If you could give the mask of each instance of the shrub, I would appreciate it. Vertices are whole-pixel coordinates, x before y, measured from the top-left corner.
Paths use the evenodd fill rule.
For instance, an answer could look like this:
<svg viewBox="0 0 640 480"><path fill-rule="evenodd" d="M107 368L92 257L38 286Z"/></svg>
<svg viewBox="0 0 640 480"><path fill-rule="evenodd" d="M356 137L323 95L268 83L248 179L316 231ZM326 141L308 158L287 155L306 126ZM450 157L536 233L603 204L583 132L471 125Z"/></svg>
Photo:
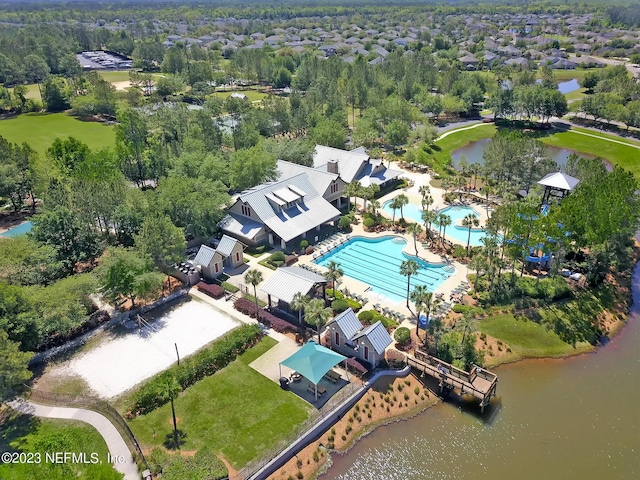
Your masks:
<svg viewBox="0 0 640 480"><path fill-rule="evenodd" d="M358 319L364 324L369 325L373 323L373 320L374 314L377 311L373 310L365 310L367 311L363 311L358 314Z"/></svg>
<svg viewBox="0 0 640 480"><path fill-rule="evenodd" d="M268 261L272 263L277 262L277 261L284 262L285 260L285 256L284 252L280 251L276 251L268 257Z"/></svg>
<svg viewBox="0 0 640 480"><path fill-rule="evenodd" d="M346 231L351 231L351 219L349 216L345 215L340 217L338 225L341 230Z"/></svg>
<svg viewBox="0 0 640 480"><path fill-rule="evenodd" d="M179 366L175 365L146 381L131 397L128 417L132 418L138 415L145 414L165 404L169 400L164 400L157 394L171 379L175 379L183 390L200 380L214 373L227 365L243 352L257 343L262 334L259 326L245 324L230 332L194 354L182 360Z"/></svg>
<svg viewBox="0 0 640 480"><path fill-rule="evenodd" d="M225 281L226 282L222 282L221 285L224 289L232 293L235 293L239 291L239 288L232 284Z"/></svg>
<svg viewBox="0 0 640 480"><path fill-rule="evenodd" d="M295 326L287 321L275 316L269 312L265 310L260 310L259 314L260 316L260 321L274 330L280 333L298 333L299 329Z"/></svg>
<svg viewBox="0 0 640 480"><path fill-rule="evenodd" d="M402 346L404 346L411 342L411 334L410 330L406 327L400 327L395 331L394 336L395 340Z"/></svg>
<svg viewBox="0 0 640 480"><path fill-rule="evenodd" d="M219 285L213 284L207 284L203 282L199 282L197 285L198 289L199 290L215 299L221 298L224 294L224 288Z"/></svg>
<svg viewBox="0 0 640 480"><path fill-rule="evenodd" d="M364 228L365 226L368 230L369 229L374 227L376 223L374 219L372 218L365 218L363 222Z"/></svg>
<svg viewBox="0 0 640 480"><path fill-rule="evenodd" d="M336 314L341 313L349 308L349 306L346 300L342 299L335 299L331 304L332 309L335 315Z"/></svg>
<svg viewBox="0 0 640 480"><path fill-rule="evenodd" d="M393 350L389 350L386 354L386 359L388 366L392 369L403 369L405 361L405 356L399 352Z"/></svg>
<svg viewBox="0 0 640 480"><path fill-rule="evenodd" d="M357 372L363 374L367 373L368 369L365 367L358 361L354 358L347 358L346 363L348 367L350 367Z"/></svg>
<svg viewBox="0 0 640 480"><path fill-rule="evenodd" d="M234 303L234 308L240 312L253 318L257 317L256 316L256 307L255 303L245 298L238 298Z"/></svg>
<svg viewBox="0 0 640 480"><path fill-rule="evenodd" d="M453 248L451 253L454 258L463 258L467 256L467 251L465 247L461 245L455 244Z"/></svg>
<svg viewBox="0 0 640 480"><path fill-rule="evenodd" d="M305 239L303 239L300 243L299 250L302 251L306 251L306 249L309 245L309 242Z"/></svg>

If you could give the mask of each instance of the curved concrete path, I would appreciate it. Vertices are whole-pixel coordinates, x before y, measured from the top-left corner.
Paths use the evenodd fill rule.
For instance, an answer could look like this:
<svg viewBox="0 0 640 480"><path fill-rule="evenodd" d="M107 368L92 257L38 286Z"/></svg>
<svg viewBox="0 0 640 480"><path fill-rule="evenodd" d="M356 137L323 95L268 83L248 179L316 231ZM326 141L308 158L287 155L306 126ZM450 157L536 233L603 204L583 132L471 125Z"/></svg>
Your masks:
<svg viewBox="0 0 640 480"><path fill-rule="evenodd" d="M108 419L99 413L89 410L74 408L46 406L19 399L8 403L12 408L24 414L41 417L71 420L77 420L91 425L98 431L105 441L107 445L111 458L122 458L123 462L114 462L114 468L119 472L124 474L124 480L140 480L140 474L127 445L118 431ZM100 458L101 461L106 462L106 458Z"/></svg>

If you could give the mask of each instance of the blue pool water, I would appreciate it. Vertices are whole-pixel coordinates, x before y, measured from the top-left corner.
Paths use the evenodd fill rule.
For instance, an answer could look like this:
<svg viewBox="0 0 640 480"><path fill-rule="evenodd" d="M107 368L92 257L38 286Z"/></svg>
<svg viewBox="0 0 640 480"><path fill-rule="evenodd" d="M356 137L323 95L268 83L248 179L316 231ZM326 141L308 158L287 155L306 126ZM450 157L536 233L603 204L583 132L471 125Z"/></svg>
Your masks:
<svg viewBox="0 0 640 480"><path fill-rule="evenodd" d="M7 237L14 237L28 233L31 229L32 225L31 222L27 221L1 234L0 236Z"/></svg>
<svg viewBox="0 0 640 480"><path fill-rule="evenodd" d="M325 266L330 260L339 263L345 275L367 284L371 286L373 291L379 295L373 297L369 296L369 300L382 300L386 298L395 301L401 301L406 298L407 278L399 273L401 262L407 259L412 259L418 262L420 267L417 275L411 276L411 290L418 285L426 285L429 291L433 291L456 270L448 265L435 265L403 252L407 245L406 241L399 237L388 236L374 239L361 237L353 238L315 260L318 265Z"/></svg>
<svg viewBox="0 0 640 480"><path fill-rule="evenodd" d="M468 229L456 226L466 215L470 213L478 217L478 213L472 208L463 206L453 206L440 210L440 213L446 213L452 220L452 225L448 226L445 233L445 237L453 238L456 242L466 246L468 234ZM405 218L420 223L422 226L424 223L421 217L422 211L418 205L413 203L408 203L403 209ZM485 236L484 230L480 229L472 229L471 233L470 242L470 246L478 246L482 245L481 239ZM384 203L382 208L388 215L393 216L393 211L390 207L390 201ZM400 211L396 209L396 219L400 219Z"/></svg>

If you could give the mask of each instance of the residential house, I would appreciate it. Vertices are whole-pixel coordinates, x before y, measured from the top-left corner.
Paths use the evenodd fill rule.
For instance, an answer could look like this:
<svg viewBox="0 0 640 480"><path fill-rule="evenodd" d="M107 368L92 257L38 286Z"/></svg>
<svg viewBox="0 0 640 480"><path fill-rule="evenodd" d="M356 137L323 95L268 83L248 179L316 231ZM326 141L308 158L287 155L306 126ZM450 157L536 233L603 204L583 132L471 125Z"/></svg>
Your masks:
<svg viewBox="0 0 640 480"><path fill-rule="evenodd" d="M575 51L583 54L587 54L590 53L591 49L591 45L584 43L579 43L574 45Z"/></svg>
<svg viewBox="0 0 640 480"><path fill-rule="evenodd" d="M348 357L354 357L359 361L363 362L370 365L374 368L384 359L385 350L393 341L390 335L380 321L366 327L360 322L351 308L349 308L332 319L327 325L330 338L330 345L332 349Z"/></svg>
<svg viewBox="0 0 640 480"><path fill-rule="evenodd" d="M479 63L479 61L474 55L470 54L462 57L458 60L463 64L464 64L467 70L475 70Z"/></svg>

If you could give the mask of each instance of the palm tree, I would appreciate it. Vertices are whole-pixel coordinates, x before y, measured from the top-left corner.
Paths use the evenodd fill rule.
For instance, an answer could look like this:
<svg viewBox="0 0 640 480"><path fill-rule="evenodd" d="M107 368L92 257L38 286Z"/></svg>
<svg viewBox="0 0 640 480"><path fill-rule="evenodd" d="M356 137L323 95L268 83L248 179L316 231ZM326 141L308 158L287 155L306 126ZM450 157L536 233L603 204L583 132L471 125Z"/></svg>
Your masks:
<svg viewBox="0 0 640 480"><path fill-rule="evenodd" d="M445 331L443 322L440 318L436 317L429 323L429 328L430 332L435 340L434 350L436 357L438 354L438 343L441 336Z"/></svg>
<svg viewBox="0 0 640 480"><path fill-rule="evenodd" d="M396 196L398 197L394 197L390 202L389 205L393 212L392 221L392 223L395 227L395 216L396 210L400 209L402 207L401 200L399 200L399 196Z"/></svg>
<svg viewBox="0 0 640 480"><path fill-rule="evenodd" d="M476 328L476 324L470 312L466 312L461 320L461 325L463 329L463 334L461 344L463 348L466 335L474 332Z"/></svg>
<svg viewBox="0 0 640 480"><path fill-rule="evenodd" d="M334 291L334 298L335 296L335 292L337 288L336 284L339 283L340 278L345 274L342 268L340 268L340 264L332 260L327 263L326 267L328 271L324 273L324 277L331 283Z"/></svg>
<svg viewBox="0 0 640 480"><path fill-rule="evenodd" d="M426 300L426 297L429 293L426 285L418 285L412 290L410 297L416 308L416 335L418 334L419 328L419 323L420 313L423 307Z"/></svg>
<svg viewBox="0 0 640 480"><path fill-rule="evenodd" d="M410 285L410 280L411 276L417 274L418 270L419 270L420 266L415 260L409 260L402 261L400 268L400 274L407 277L407 285L406 306L409 307Z"/></svg>
<svg viewBox="0 0 640 480"><path fill-rule="evenodd" d="M425 223L425 230L428 234L431 239L431 224L436 220L437 216L437 212L433 211L423 210L421 213L421 217L422 219Z"/></svg>
<svg viewBox="0 0 640 480"><path fill-rule="evenodd" d="M462 221L463 226L468 228L468 236L467 251L469 251L470 247L470 237L471 231L473 227L478 227L479 225L479 221L477 217L473 214L471 213L465 216Z"/></svg>
<svg viewBox="0 0 640 480"><path fill-rule="evenodd" d="M371 209L374 216L377 216L379 210L381 205L379 201L375 199L372 199L370 202Z"/></svg>
<svg viewBox="0 0 640 480"><path fill-rule="evenodd" d="M429 206L433 204L434 200L432 196L431 195L427 195L422 197L421 204L424 212L425 211L429 211Z"/></svg>
<svg viewBox="0 0 640 480"><path fill-rule="evenodd" d="M470 269L474 270L476 272L476 276L474 282L474 291L477 291L477 285L479 277L479 272L485 268L486 261L481 254L476 254L470 261L468 265Z"/></svg>
<svg viewBox="0 0 640 480"><path fill-rule="evenodd" d="M427 292L424 297L423 302L423 306L425 313L426 319L425 321L428 329L430 315L442 302L442 298L435 296L433 292ZM425 350L428 348L427 331L425 328Z"/></svg>
<svg viewBox="0 0 640 480"><path fill-rule="evenodd" d="M470 173L473 177L473 188L474 192L476 190L477 180L479 174L481 170L480 164L471 164L469 168L470 172Z"/></svg>
<svg viewBox="0 0 640 480"><path fill-rule="evenodd" d="M164 401L170 401L172 414L173 426L174 448L179 450L177 423L174 405L174 398L181 392L182 388L173 376L167 377L166 383L162 384L157 392L157 396Z"/></svg>
<svg viewBox="0 0 640 480"><path fill-rule="evenodd" d="M304 328L302 320L302 312L308 307L310 299L305 295L298 291L293 297L290 303L290 307L294 310L298 310L298 318L300 326Z"/></svg>
<svg viewBox="0 0 640 480"><path fill-rule="evenodd" d="M367 201L373 201L374 198L376 194L380 191L380 187L376 184L372 184L367 187L363 188L361 193L362 197L364 200L364 204L363 211L367 211L366 210Z"/></svg>
<svg viewBox="0 0 640 480"><path fill-rule="evenodd" d="M408 204L409 200L407 196L403 194L401 194L396 197L398 199L400 211L401 213L401 219L404 219L403 212L403 206Z"/></svg>
<svg viewBox="0 0 640 480"><path fill-rule="evenodd" d="M467 182L465 177L459 175L455 177L454 176L453 184L456 189L457 189L458 193L458 198L460 202L462 199L462 189L466 186Z"/></svg>
<svg viewBox="0 0 640 480"><path fill-rule="evenodd" d="M319 299L312 299L306 308L305 317L306 322L316 326L318 338L318 344L321 345L321 329L331 318L333 314L331 308L325 308L325 304L323 300Z"/></svg>
<svg viewBox="0 0 640 480"><path fill-rule="evenodd" d="M423 200L429 195L430 191L430 187L427 185L421 185L418 190Z"/></svg>
<svg viewBox="0 0 640 480"><path fill-rule="evenodd" d="M351 197L356 197L359 195L362 188L360 183L358 180L354 180L346 186L345 191L346 196L347 194L348 200L348 210L351 211ZM355 204L355 199L354 202Z"/></svg>
<svg viewBox="0 0 640 480"><path fill-rule="evenodd" d="M416 223L411 223L413 224L408 225L407 230L413 237L416 256L418 256L417 243L417 236L419 236L422 231L422 229L421 225Z"/></svg>
<svg viewBox="0 0 640 480"><path fill-rule="evenodd" d="M257 293L256 286L263 281L263 276L261 271L254 269L247 271L244 277L245 282L252 285L254 290L254 297L256 309L256 318L259 323L259 309Z"/></svg>
<svg viewBox="0 0 640 480"><path fill-rule="evenodd" d="M447 215L443 213L440 213L437 218L437 224L439 228L439 236L442 240L442 244L444 245L444 231L446 230L446 226L449 226L451 223L451 218ZM441 229L442 227L442 231L441 233Z"/></svg>

